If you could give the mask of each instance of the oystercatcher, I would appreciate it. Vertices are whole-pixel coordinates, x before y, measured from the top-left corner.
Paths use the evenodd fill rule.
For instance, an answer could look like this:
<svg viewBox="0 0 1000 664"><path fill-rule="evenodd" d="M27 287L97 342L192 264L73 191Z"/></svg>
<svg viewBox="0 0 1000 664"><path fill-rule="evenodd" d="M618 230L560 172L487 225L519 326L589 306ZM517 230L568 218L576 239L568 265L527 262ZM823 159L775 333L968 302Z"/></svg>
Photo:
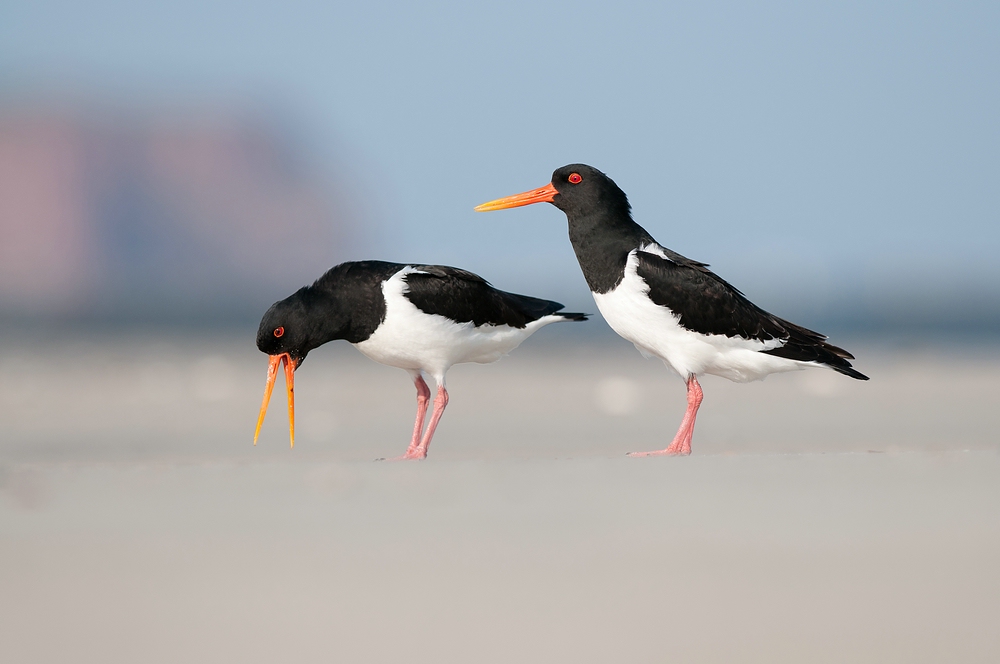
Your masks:
<svg viewBox="0 0 1000 664"><path fill-rule="evenodd" d="M561 312L561 303L499 291L478 275L453 267L371 261L340 263L313 283L271 306L262 319L257 336L257 348L270 356L266 387L254 438L256 443L281 362L286 375L291 443L294 447L294 373L310 351L332 340L345 339L365 355L382 364L404 369L411 375L417 390L417 412L411 443L401 459L423 459L449 399L444 375L453 364L466 362L489 363L499 360L540 328L554 322L587 320L585 314ZM438 384L431 421L421 436L431 394L424 377L429 375Z"/></svg>
<svg viewBox="0 0 1000 664"><path fill-rule="evenodd" d="M703 395L696 376L711 373L741 383L765 378L768 374L822 366L856 379L868 380L847 361L855 358L845 350L826 343L825 336L772 315L751 303L740 291L708 269L708 265L687 258L658 244L632 217L627 195L603 172L579 163L556 169L548 186L484 203L475 211L490 211L549 201L567 215L570 240L599 310L616 333L632 343L646 357L656 356L687 382L688 407L676 436L665 450L630 454L636 456L690 454L695 420Z"/></svg>

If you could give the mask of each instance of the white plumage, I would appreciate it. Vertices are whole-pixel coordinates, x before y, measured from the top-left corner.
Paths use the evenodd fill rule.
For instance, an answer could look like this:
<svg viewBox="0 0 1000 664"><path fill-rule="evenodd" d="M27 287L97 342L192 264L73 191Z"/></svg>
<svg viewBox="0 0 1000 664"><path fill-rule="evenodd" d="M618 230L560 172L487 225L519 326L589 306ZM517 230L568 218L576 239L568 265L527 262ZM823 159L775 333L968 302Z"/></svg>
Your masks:
<svg viewBox="0 0 1000 664"><path fill-rule="evenodd" d="M477 327L471 322L458 323L444 316L426 313L414 305L404 294L407 288L405 278L407 274L421 272L416 268L408 266L381 283L386 305L385 319L369 338L354 345L359 351L376 362L410 371L419 371L431 376L438 385L445 385L445 374L451 366L461 363L493 363L509 353L540 328L552 323L568 321L565 316L547 315L529 323L523 328L500 325L482 325Z"/></svg>
<svg viewBox="0 0 1000 664"><path fill-rule="evenodd" d="M738 382L758 381L770 374L821 365L859 380L868 380L850 364L851 353L826 342L823 335L770 314L750 302L741 292L707 269L707 265L662 247L633 218L627 196L606 174L586 164L570 164L553 171L551 182L543 187L488 202L476 207L477 211L497 210L544 202L552 203L566 214L570 240L599 309L611 327L647 357L656 356L687 382L688 406L677 434L666 449L643 453L638 456L689 454L697 413L704 396L696 376L711 373Z"/></svg>
<svg viewBox="0 0 1000 664"><path fill-rule="evenodd" d="M393 263L381 261L356 261L337 265L315 282L271 306L262 319L257 336L258 349L270 356L269 373L254 441L259 433L279 365L285 365L289 406L290 440L294 442L294 372L312 349L341 338L353 344L363 354L379 363L404 369L410 374L417 392L417 409L411 441L402 459L424 459L449 398L444 376L452 365L465 362L490 363L499 360L542 327L554 322L587 320L586 314L562 312L562 303L498 290L474 273L450 266ZM425 430L424 423L431 401L431 392L425 380L428 376L438 383L430 420Z"/></svg>

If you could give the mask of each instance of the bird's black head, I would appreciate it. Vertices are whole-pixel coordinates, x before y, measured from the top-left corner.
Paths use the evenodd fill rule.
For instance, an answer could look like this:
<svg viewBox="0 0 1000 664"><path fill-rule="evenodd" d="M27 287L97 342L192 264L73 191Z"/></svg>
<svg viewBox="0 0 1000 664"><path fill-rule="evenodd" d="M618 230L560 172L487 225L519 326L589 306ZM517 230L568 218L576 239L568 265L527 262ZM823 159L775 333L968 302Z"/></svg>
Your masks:
<svg viewBox="0 0 1000 664"><path fill-rule="evenodd" d="M294 373L311 350L337 337L338 325L342 317L340 309L330 296L320 292L314 287L304 287L292 295L272 305L264 315L257 332L257 347L269 356L270 361L265 391L254 439L255 445L261 427L280 364L284 364L289 409L290 438L294 446Z"/></svg>
<svg viewBox="0 0 1000 664"><path fill-rule="evenodd" d="M273 304L263 316L257 334L257 348L270 356L287 354L294 360L296 368L312 348L308 346L306 335L307 318L301 299L297 294Z"/></svg>
<svg viewBox="0 0 1000 664"><path fill-rule="evenodd" d="M595 168L584 164L570 164L553 171L551 184L557 193L550 202L571 216L585 215L595 210L629 213L630 207L626 195L611 178Z"/></svg>
<svg viewBox="0 0 1000 664"><path fill-rule="evenodd" d="M311 350L336 337L335 330L331 332L331 326L336 326L340 307L326 294L319 292L313 287L304 287L292 295L272 305L263 316L257 334L257 347L263 352L269 355L288 354L297 368Z"/></svg>
<svg viewBox="0 0 1000 664"><path fill-rule="evenodd" d="M624 192L605 174L593 167L583 164L570 164L554 171L550 184L537 189L488 202L476 207L476 211L489 211L516 207L541 202L549 202L565 212L571 220L597 213L630 216L630 206Z"/></svg>

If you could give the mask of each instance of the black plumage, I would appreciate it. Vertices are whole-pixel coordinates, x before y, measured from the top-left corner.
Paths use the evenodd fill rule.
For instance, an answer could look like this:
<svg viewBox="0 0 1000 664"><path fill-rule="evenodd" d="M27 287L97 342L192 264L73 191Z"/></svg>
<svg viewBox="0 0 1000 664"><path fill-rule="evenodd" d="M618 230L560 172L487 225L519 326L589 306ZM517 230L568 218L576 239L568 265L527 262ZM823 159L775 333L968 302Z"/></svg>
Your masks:
<svg viewBox="0 0 1000 664"><path fill-rule="evenodd" d="M627 196L605 173L585 164L571 164L555 170L549 185L478 205L477 211L490 211L549 201L566 214L570 241L590 290L610 326L647 356L658 356L688 384L688 410L674 439L668 447L648 454L690 454L695 419L703 397L697 376L706 372L737 381L759 380L772 373L822 365L860 381L868 378L851 366L852 354L826 342L825 336L768 313L750 302L741 292L709 269L707 264L692 260L658 244L653 237L633 220Z"/></svg>
<svg viewBox="0 0 1000 664"><path fill-rule="evenodd" d="M293 375L310 351L330 341L344 339L375 361L404 369L412 376L417 392L417 415L410 445L402 459L423 459L449 399L444 376L452 365L463 362L490 363L502 358L540 328L554 322L587 320L585 314L560 312L564 306L557 302L500 291L476 274L449 266L362 261L336 265L316 281L271 306L263 316L257 334L257 348L270 356L268 378L255 436L259 434L279 365L284 365L288 395L291 439L294 444ZM422 430L431 396L424 376L432 377L439 389L429 424Z"/></svg>
<svg viewBox="0 0 1000 664"><path fill-rule="evenodd" d="M675 252L665 250L669 257L665 258L645 252L638 252L637 274L649 285L649 297L656 304L667 307L678 317L680 325L692 331L708 335L715 334L764 341L779 339L785 342L781 347L759 352L789 359L822 363L845 375L864 380L868 378L855 370L847 360L855 358L849 352L825 342L826 336L770 314L752 303L736 288L709 270L707 264L688 259Z"/></svg>
<svg viewBox="0 0 1000 664"><path fill-rule="evenodd" d="M457 322L471 322L477 327L484 325L505 325L523 329L527 324L544 316L558 312L564 307L560 303L498 290L481 277L469 271L445 266L415 265L416 271L406 275L405 279L408 289L405 295L413 304L426 313L444 316ZM585 314L563 312L558 315L573 320L585 320Z"/></svg>
<svg viewBox="0 0 1000 664"><path fill-rule="evenodd" d="M847 351L827 343L826 336L777 317L754 305L736 288L710 270L707 264L687 258L658 244L649 233L632 219L631 207L626 195L611 178L595 168L581 164L570 164L553 172L552 185L556 192L551 202L566 213L572 245L591 290L601 294L614 290L622 281L630 252L636 252L638 276L648 285L650 300L678 315L680 325L693 332L767 341L778 338L785 343L782 347L761 352L793 360L819 362L855 379L868 380L865 376L853 368L848 360L854 357ZM568 181L572 174L578 174L582 180L575 184Z"/></svg>

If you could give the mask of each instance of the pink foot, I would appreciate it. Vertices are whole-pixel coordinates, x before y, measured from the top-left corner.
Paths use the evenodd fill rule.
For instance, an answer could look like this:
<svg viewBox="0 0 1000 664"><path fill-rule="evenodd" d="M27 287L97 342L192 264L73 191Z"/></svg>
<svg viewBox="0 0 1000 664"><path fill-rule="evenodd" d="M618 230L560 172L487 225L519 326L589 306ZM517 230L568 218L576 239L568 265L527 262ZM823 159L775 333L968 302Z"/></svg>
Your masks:
<svg viewBox="0 0 1000 664"><path fill-rule="evenodd" d="M375 461L387 461L417 460L426 458L427 452L427 446L421 443L421 434L426 413L429 403L430 391L423 378L419 372L413 372L413 378L417 393L417 410L411 442L404 455L391 458L380 458Z"/></svg>
<svg viewBox="0 0 1000 664"><path fill-rule="evenodd" d="M389 458L380 458L375 461L394 461L417 460L421 460L426 458L426 452L423 451L409 452L401 456Z"/></svg>
<svg viewBox="0 0 1000 664"><path fill-rule="evenodd" d="M630 452L625 456L634 457L667 456L686 456L691 454L691 450L689 446L687 449L679 449L675 450L672 446L663 450L640 452Z"/></svg>
<svg viewBox="0 0 1000 664"><path fill-rule="evenodd" d="M418 412L412 441L405 454L398 457L377 459L377 461L389 461L420 460L426 458L429 446L441 417L449 401L449 396L443 385L439 385L437 397L434 402L434 410L429 425L422 438L418 441L420 430L427 407L429 394L429 390L421 377L417 376L415 382L418 392Z"/></svg>
<svg viewBox="0 0 1000 664"><path fill-rule="evenodd" d="M688 406L680 427L672 442L666 449L646 452L631 452L626 455L632 457L667 456L686 456L691 454L691 443L698 409L702 403L703 393L694 375L687 380Z"/></svg>

